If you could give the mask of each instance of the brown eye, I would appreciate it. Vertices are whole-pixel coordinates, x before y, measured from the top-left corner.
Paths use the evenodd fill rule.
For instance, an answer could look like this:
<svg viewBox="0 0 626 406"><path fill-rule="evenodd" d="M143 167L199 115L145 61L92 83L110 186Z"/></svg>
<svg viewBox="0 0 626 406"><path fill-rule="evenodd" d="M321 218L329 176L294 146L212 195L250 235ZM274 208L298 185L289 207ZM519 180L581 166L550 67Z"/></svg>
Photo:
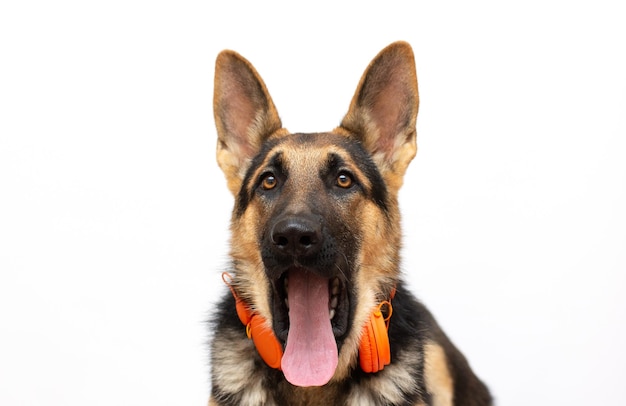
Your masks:
<svg viewBox="0 0 626 406"><path fill-rule="evenodd" d="M350 175L349 175L345 173L341 173L337 176L337 180L336 182L337 186L341 187L342 188L348 188L352 186L353 181Z"/></svg>
<svg viewBox="0 0 626 406"><path fill-rule="evenodd" d="M268 190L270 190L274 188L277 184L277 180L275 176L273 174L269 173L270 174L267 174L263 177L261 185L263 189Z"/></svg>

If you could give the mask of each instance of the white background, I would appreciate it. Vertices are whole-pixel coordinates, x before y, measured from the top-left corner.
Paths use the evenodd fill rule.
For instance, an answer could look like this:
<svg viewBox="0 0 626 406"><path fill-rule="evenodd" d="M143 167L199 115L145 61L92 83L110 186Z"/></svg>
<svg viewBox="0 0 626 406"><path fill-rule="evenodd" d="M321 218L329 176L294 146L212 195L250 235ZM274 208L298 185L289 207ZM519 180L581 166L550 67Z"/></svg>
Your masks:
<svg viewBox="0 0 626 406"><path fill-rule="evenodd" d="M225 264L231 197L215 162L215 133L212 114L212 82L215 56L224 48L235 49L251 60L264 77L285 124L292 131L327 131L341 121L362 71L381 48L398 39L408 40L415 50L421 100L418 128L419 151L401 192L405 236L404 265L407 280L491 388L500 405L626 405L626 298L626 13L618 1L308 2L116 1L5 1L0 8L0 405L205 405L209 389L206 319L223 287L219 275Z"/></svg>

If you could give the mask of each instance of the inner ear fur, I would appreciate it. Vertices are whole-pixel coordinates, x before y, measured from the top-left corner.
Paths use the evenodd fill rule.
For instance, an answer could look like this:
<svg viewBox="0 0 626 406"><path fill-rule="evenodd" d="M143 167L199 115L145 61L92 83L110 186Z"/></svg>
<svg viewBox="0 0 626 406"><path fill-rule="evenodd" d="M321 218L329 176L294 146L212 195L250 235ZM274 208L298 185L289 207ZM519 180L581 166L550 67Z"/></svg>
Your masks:
<svg viewBox="0 0 626 406"><path fill-rule="evenodd" d="M416 137L416 121L419 103L419 99L414 56L411 46L407 42L399 41L391 44L382 50L371 62L363 74L350 104L349 110L336 131L355 137L360 140L372 155L376 164L390 187L396 190L401 186L404 173L417 152Z"/></svg>
<svg viewBox="0 0 626 406"><path fill-rule="evenodd" d="M286 133L282 126L278 113L267 89L262 79L250 62L234 51L226 50L220 53L216 59L214 89L213 108L218 137L217 148L217 160L226 177L229 188L233 194L237 193L241 185L242 179L253 156L257 154L262 143L271 136L278 133Z"/></svg>

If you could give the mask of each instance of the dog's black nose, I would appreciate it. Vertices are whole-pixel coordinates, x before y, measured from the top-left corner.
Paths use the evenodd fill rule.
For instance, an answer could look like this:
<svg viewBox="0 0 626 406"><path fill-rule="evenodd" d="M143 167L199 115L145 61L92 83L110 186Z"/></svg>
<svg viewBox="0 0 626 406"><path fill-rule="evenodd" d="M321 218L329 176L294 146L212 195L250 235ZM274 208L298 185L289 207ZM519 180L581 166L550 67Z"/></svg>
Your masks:
<svg viewBox="0 0 626 406"><path fill-rule="evenodd" d="M289 255L295 257L304 257L312 255L318 251L322 241L321 225L319 221L305 217L286 217L276 222L273 226L271 232L271 238L274 250L284 255Z"/></svg>

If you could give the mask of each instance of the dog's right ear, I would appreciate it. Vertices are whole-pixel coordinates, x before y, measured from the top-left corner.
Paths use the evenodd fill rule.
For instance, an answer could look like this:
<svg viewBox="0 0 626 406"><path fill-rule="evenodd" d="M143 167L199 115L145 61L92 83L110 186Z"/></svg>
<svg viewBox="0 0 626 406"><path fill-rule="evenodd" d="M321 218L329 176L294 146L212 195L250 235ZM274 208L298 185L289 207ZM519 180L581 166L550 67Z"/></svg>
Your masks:
<svg viewBox="0 0 626 406"><path fill-rule="evenodd" d="M216 58L213 108L218 137L217 148L217 162L226 176L228 187L234 195L238 193L245 173L249 166L252 158L257 154L263 141L275 134L288 132L282 126L278 113L263 81L250 62L234 51L224 50Z"/></svg>

